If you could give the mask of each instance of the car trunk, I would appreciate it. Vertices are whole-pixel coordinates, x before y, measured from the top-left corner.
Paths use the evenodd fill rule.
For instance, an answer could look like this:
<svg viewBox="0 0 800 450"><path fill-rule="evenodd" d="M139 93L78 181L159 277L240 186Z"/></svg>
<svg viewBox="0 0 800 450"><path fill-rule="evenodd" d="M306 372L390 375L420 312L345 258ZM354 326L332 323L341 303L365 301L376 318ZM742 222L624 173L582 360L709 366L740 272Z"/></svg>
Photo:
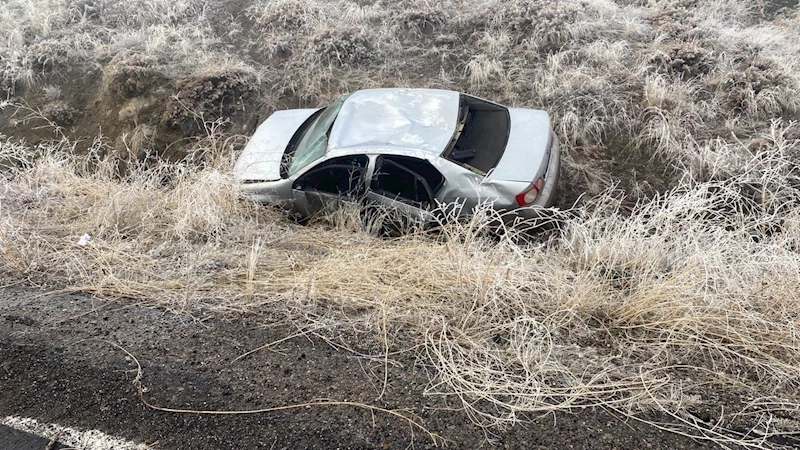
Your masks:
<svg viewBox="0 0 800 450"><path fill-rule="evenodd" d="M527 109L509 108L510 118L510 130L507 143L501 157L487 179L511 181L530 182L543 175L549 159L548 155L551 136L551 126L548 114L544 111Z"/></svg>

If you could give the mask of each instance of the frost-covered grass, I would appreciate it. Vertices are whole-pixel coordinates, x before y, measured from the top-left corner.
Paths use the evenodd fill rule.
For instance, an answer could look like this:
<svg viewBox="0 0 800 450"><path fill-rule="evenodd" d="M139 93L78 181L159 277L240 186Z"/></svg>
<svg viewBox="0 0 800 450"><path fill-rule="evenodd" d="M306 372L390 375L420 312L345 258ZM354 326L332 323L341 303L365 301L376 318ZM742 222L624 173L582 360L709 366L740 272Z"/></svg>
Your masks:
<svg viewBox="0 0 800 450"><path fill-rule="evenodd" d="M729 0L691 1L387 1L368 2L297 0L253 1L224 35L214 29L214 2L143 0L127 2L11 0L0 5L0 70L6 83L52 96L58 87L39 83L43 73L61 65L103 63L108 81L125 60L126 72L177 79L208 70L207 61L226 61L249 79L265 81L259 93L264 104L322 104L346 91L375 86L427 86L462 90L512 105L542 107L550 111L563 144L565 187L585 193L581 204L559 219L559 230L534 244L514 234L483 237L484 219L447 225L436 234L417 233L387 241L360 230L346 215L309 226L297 226L275 210L239 202L229 169L237 148L211 125L186 162L135 165L122 177L106 141L99 139L86 155L74 155L68 138L32 147L8 136L0 140L0 160L4 165L0 202L0 272L12 280L157 302L165 308L264 311L316 330L356 329L383 340L390 350L414 348L432 367L429 394L457 396L474 421L489 426L505 425L553 410L600 406L643 420L654 410L673 417L668 429L727 445L772 447L771 436L795 436L798 430L800 237L800 109L800 12L767 19L750 3ZM661 169L637 179L645 167L627 167L632 182L612 177L613 155L654 162ZM741 399L708 421L695 414L718 389ZM137 146L146 148L156 127L143 121ZM665 189L647 186L654 176L670 180ZM87 246L73 246L85 232L93 237ZM617 181L635 192L619 192Z"/></svg>

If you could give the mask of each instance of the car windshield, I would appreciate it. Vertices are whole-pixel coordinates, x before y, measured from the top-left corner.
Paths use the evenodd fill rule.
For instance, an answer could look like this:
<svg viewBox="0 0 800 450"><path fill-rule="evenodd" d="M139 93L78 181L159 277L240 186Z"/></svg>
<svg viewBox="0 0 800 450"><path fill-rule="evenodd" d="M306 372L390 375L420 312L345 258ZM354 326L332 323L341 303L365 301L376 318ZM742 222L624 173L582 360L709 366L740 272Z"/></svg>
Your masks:
<svg viewBox="0 0 800 450"><path fill-rule="evenodd" d="M291 176L298 172L302 169L323 156L326 151L328 143L328 134L347 96L342 96L322 111L306 130L296 146L290 163L288 169L288 175Z"/></svg>

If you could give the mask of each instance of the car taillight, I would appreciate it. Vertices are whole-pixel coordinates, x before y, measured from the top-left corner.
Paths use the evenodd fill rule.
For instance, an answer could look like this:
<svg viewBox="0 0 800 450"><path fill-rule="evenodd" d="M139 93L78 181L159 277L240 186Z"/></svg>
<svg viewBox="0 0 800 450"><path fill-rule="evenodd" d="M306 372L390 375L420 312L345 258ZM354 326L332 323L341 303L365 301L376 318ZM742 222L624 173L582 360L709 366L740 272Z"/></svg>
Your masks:
<svg viewBox="0 0 800 450"><path fill-rule="evenodd" d="M531 204L535 201L542 189L544 185L544 178L539 178L536 182L532 184L524 191L516 196L516 201L520 207L526 206Z"/></svg>

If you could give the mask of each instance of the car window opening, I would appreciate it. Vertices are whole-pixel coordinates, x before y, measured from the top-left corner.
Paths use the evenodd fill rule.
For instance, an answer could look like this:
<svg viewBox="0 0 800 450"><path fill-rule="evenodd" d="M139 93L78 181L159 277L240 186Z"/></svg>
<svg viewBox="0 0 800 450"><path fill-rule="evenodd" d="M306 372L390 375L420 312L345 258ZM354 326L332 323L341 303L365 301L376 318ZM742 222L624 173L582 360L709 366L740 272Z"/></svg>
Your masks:
<svg viewBox="0 0 800 450"><path fill-rule="evenodd" d="M364 181L365 169L368 161L366 156L359 155L354 157L336 158L326 162L300 177L295 184L297 189L311 190L346 197L356 197L364 193L365 187Z"/></svg>
<svg viewBox="0 0 800 450"><path fill-rule="evenodd" d="M442 175L427 161L406 157L385 157L373 178L372 189L383 195L423 209L429 209L433 203L434 192L443 185L444 180ZM424 169L425 175L406 166L406 164ZM436 183L436 190L432 187L427 179L428 177Z"/></svg>
<svg viewBox="0 0 800 450"><path fill-rule="evenodd" d="M495 167L502 157L506 146L510 130L510 116L506 108L468 95L462 95L457 126L450 144L442 156L447 159L484 176Z"/></svg>

